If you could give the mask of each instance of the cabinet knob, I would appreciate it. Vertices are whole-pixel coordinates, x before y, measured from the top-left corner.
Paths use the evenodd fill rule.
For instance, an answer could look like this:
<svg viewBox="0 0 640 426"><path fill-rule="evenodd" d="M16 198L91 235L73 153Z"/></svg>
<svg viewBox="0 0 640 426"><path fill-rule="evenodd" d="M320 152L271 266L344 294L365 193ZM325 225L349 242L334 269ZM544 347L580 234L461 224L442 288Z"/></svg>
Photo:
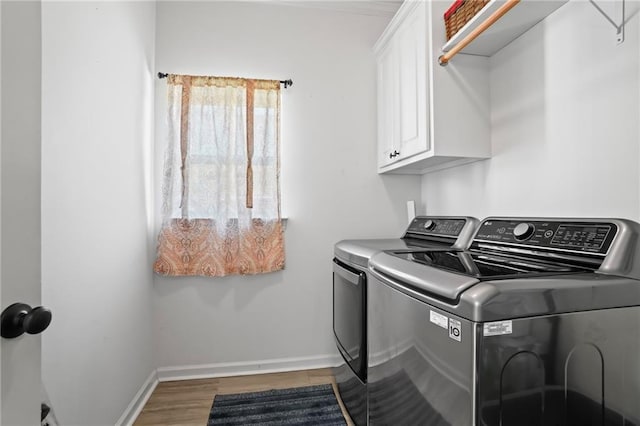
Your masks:
<svg viewBox="0 0 640 426"><path fill-rule="evenodd" d="M389 158L394 158L399 155L401 154L396 150L394 150L394 152L389 154Z"/></svg>

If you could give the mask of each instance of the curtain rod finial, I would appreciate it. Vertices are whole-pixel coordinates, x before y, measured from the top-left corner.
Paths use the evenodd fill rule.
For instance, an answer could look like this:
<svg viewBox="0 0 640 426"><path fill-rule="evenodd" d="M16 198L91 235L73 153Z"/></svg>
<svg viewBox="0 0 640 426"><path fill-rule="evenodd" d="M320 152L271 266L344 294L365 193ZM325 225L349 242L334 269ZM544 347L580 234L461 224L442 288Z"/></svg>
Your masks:
<svg viewBox="0 0 640 426"><path fill-rule="evenodd" d="M167 73L158 72L158 74L157 74L159 79L162 79L168 77L169 74Z"/></svg>

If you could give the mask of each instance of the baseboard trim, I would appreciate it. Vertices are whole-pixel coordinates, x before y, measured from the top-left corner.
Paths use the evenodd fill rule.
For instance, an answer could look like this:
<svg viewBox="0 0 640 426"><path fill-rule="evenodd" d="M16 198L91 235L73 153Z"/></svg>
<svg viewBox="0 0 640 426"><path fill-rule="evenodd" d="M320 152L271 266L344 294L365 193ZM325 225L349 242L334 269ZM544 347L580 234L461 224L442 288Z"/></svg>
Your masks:
<svg viewBox="0 0 640 426"><path fill-rule="evenodd" d="M239 362L208 364L183 366L161 367L157 369L157 377L159 382L222 377L272 373L323 368L338 366L343 359L338 355L323 355L321 356L277 359L273 360Z"/></svg>
<svg viewBox="0 0 640 426"><path fill-rule="evenodd" d="M139 390L116 424L116 426L131 426L135 421L158 384L159 383L158 378L157 370L153 370L150 375Z"/></svg>

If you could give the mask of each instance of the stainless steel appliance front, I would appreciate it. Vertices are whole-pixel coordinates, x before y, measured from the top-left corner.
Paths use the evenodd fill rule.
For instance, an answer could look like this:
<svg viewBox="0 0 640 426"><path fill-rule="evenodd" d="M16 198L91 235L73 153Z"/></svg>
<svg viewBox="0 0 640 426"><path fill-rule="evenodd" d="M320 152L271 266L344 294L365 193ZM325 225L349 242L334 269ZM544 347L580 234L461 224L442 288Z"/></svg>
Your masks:
<svg viewBox="0 0 640 426"><path fill-rule="evenodd" d="M480 323L470 321L413 298L372 277L369 287L369 369L368 373L369 419L371 425L498 426L640 426L640 307L627 307Z"/></svg>
<svg viewBox="0 0 640 426"><path fill-rule="evenodd" d="M423 303L382 283L376 278L372 278L369 288L369 380L368 384L369 406L369 420L371 425L427 425L432 426L471 425L473 416L473 361L474 341L473 324L469 321Z"/></svg>
<svg viewBox="0 0 640 426"><path fill-rule="evenodd" d="M367 334L366 309L367 276L365 271L357 269L335 258L333 262L333 328L336 345L345 363L340 365L334 371L339 392L343 401L346 405L350 416L357 425L365 425L367 421L367 406L366 393L367 371L367 349L366 338Z"/></svg>
<svg viewBox="0 0 640 426"><path fill-rule="evenodd" d="M495 324L493 334L487 329L493 325L476 324L476 332L480 337L477 349L477 425L529 426L551 425L574 426L631 426L640 424L640 306L614 309L588 311L513 320L509 326L511 333Z"/></svg>
<svg viewBox="0 0 640 426"><path fill-rule="evenodd" d="M362 382L366 382L367 369L366 364L366 334L366 313L364 308L366 300L366 273L349 266L337 259L334 259L333 270L333 328L337 346L342 356L350 367Z"/></svg>

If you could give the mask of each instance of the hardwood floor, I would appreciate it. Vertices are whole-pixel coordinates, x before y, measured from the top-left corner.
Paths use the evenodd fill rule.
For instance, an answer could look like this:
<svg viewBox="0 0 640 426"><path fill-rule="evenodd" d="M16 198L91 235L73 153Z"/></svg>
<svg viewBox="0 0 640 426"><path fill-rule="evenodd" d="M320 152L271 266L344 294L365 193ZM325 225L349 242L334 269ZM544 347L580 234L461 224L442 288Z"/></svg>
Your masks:
<svg viewBox="0 0 640 426"><path fill-rule="evenodd" d="M330 369L318 369L292 372L219 378L165 382L159 383L136 420L133 426L160 425L192 425L205 426L207 421L215 394L227 394L306 386L331 383L336 391L335 380ZM353 426L339 397L337 397L348 425Z"/></svg>

